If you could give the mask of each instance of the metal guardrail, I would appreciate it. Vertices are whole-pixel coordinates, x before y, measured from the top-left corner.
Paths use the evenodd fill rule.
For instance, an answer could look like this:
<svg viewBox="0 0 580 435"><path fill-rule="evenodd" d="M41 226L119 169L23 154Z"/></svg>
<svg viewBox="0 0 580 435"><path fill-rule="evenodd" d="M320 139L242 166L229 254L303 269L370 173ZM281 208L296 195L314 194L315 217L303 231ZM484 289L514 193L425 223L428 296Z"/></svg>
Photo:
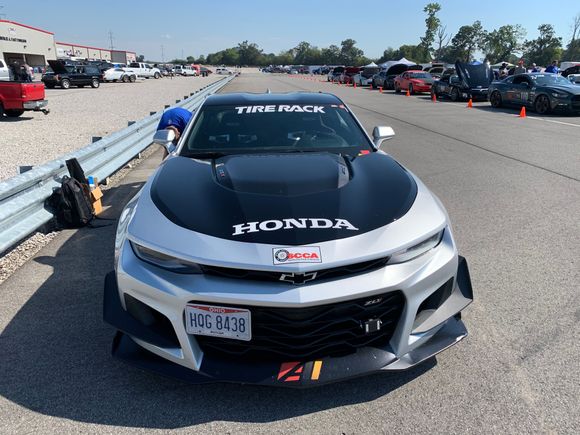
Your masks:
<svg viewBox="0 0 580 435"><path fill-rule="evenodd" d="M60 185L61 177L68 174L65 160L76 157L87 175L92 175L102 181L117 171L150 145L162 112L158 112L76 151L62 156L57 159L34 168L0 183L0 254L48 222L53 216L44 206L46 200L52 193L54 188ZM236 76L232 75L209 85L174 106L184 107L189 110L198 108L206 97L216 92L232 80Z"/></svg>

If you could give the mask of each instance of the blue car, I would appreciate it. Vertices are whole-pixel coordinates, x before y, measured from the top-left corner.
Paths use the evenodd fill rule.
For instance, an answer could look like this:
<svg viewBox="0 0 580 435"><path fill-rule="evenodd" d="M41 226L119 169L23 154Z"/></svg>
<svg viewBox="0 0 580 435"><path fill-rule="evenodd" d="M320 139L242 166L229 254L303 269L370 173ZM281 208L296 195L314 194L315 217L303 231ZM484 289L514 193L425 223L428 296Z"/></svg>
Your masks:
<svg viewBox="0 0 580 435"><path fill-rule="evenodd" d="M489 88L488 97L492 107L498 108L504 106L511 106L532 108L539 114L544 114L558 110L572 112L580 115L580 86L576 86L568 80L556 74L536 73L528 73L511 76L501 81L493 81Z"/></svg>

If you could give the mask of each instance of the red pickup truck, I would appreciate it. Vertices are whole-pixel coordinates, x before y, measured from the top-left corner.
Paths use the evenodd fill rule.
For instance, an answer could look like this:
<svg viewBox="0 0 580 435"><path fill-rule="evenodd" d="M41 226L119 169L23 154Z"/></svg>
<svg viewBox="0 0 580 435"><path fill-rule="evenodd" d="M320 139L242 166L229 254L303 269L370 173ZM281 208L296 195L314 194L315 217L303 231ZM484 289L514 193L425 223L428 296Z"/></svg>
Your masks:
<svg viewBox="0 0 580 435"><path fill-rule="evenodd" d="M45 88L43 83L8 81L0 81L0 118L4 115L8 117L18 117L28 110L41 111L45 114L49 112L45 98Z"/></svg>

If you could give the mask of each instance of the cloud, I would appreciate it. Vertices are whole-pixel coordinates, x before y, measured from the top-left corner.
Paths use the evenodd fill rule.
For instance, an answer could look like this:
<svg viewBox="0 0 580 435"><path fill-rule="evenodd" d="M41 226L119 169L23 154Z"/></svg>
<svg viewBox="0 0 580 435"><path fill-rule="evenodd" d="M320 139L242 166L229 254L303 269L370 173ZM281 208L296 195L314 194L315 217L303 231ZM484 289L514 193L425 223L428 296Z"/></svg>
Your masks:
<svg viewBox="0 0 580 435"><path fill-rule="evenodd" d="M160 38L165 39L172 39L171 35L167 34L165 34L160 36L162 37Z"/></svg>

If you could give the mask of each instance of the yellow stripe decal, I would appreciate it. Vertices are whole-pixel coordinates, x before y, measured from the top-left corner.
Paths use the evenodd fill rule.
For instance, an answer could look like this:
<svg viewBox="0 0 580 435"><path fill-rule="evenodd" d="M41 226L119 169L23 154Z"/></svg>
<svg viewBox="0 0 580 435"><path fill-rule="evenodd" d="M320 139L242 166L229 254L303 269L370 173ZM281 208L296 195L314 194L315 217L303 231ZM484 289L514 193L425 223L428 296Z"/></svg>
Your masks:
<svg viewBox="0 0 580 435"><path fill-rule="evenodd" d="M322 361L315 361L313 366L312 377L311 375L311 380L318 380L319 378L322 365Z"/></svg>

